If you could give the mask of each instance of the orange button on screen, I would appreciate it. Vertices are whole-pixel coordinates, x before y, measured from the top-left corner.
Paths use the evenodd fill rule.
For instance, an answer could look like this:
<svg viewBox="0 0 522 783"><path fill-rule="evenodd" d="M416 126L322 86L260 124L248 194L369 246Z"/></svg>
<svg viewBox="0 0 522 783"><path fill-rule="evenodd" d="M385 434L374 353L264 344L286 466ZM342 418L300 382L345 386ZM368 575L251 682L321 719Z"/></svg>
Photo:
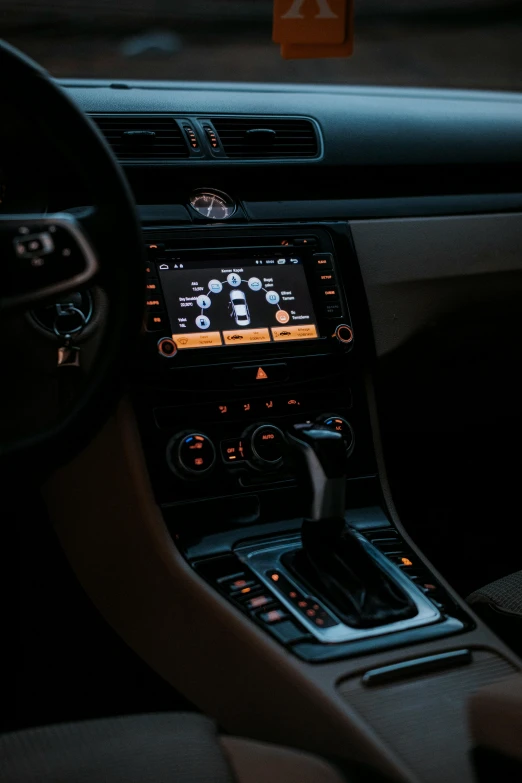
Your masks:
<svg viewBox="0 0 522 783"><path fill-rule="evenodd" d="M279 323L284 324L288 323L290 320L290 316L288 312L284 310L278 310L276 314L276 319Z"/></svg>
<svg viewBox="0 0 522 783"><path fill-rule="evenodd" d="M295 340L312 339L317 338L317 327L313 324L305 324L297 326L284 326L280 328L272 328L272 334L274 341Z"/></svg>
<svg viewBox="0 0 522 783"><path fill-rule="evenodd" d="M222 341L220 332L200 332L196 333L189 333L173 334L172 337L178 348L181 350L189 348L194 348L216 346L222 345Z"/></svg>
<svg viewBox="0 0 522 783"><path fill-rule="evenodd" d="M224 345L240 345L266 342L270 342L270 334L268 328L260 328L256 329L248 329L232 331L224 331L223 333Z"/></svg>

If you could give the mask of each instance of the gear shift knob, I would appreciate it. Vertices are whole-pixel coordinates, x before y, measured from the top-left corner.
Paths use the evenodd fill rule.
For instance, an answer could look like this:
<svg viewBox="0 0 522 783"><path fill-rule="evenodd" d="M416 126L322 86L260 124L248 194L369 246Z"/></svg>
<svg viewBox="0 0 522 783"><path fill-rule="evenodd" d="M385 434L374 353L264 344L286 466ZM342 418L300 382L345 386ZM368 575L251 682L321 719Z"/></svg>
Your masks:
<svg viewBox="0 0 522 783"><path fill-rule="evenodd" d="M293 456L301 476L306 479L303 487L308 494L308 511L305 518L312 522L323 522L330 519L344 519L345 512L346 450L345 443L341 433L332 430L321 424L301 424L295 426L287 434L287 440L293 451Z"/></svg>
<svg viewBox="0 0 522 783"><path fill-rule="evenodd" d="M300 581L308 586L310 593L322 599L339 618L352 627L370 628L408 618L416 614L416 608L407 595L372 556L357 536L345 523L346 445L341 434L319 424L295 425L287 435L287 442L292 449L302 489L308 496L308 510L301 529L302 548L284 556L284 562Z"/></svg>

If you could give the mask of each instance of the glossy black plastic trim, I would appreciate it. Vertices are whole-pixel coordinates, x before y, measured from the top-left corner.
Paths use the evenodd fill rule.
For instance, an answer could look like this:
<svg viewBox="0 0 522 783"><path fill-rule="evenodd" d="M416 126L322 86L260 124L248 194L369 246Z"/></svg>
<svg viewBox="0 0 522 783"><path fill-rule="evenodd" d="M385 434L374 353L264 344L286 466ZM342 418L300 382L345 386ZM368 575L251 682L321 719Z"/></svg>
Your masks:
<svg viewBox="0 0 522 783"><path fill-rule="evenodd" d="M467 649L463 649L401 662L369 671L362 676L362 684L368 687L373 687L402 680L407 678L420 676L443 669L470 664L472 660L472 652Z"/></svg>

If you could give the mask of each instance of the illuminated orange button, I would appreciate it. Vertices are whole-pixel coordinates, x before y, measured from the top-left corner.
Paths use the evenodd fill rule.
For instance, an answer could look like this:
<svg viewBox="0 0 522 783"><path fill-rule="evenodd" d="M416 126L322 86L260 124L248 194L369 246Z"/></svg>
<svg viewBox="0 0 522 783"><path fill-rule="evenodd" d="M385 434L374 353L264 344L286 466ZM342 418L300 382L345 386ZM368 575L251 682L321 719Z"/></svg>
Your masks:
<svg viewBox="0 0 522 783"><path fill-rule="evenodd" d="M259 608L271 602L272 599L264 595L262 595L249 599L247 603L248 608L252 609Z"/></svg>
<svg viewBox="0 0 522 783"><path fill-rule="evenodd" d="M276 315L276 319L279 323L283 324L287 324L290 320L290 316L288 312L282 309L277 311Z"/></svg>
<svg viewBox="0 0 522 783"><path fill-rule="evenodd" d="M232 331L224 331L223 333L224 345L240 345L256 343L270 342L270 333L268 328L261 328L257 329L248 329Z"/></svg>
<svg viewBox="0 0 522 783"><path fill-rule="evenodd" d="M274 341L294 340L313 339L317 338L317 329L315 324L304 324L296 326L287 326L272 328L272 334Z"/></svg>
<svg viewBox="0 0 522 783"><path fill-rule="evenodd" d="M413 566L413 565L412 561L409 558L405 557L401 557L402 566L409 567Z"/></svg>
<svg viewBox="0 0 522 783"><path fill-rule="evenodd" d="M274 623L279 621L285 618L284 612L280 610L272 610L268 612L260 615L260 619L264 622L268 624Z"/></svg>
<svg viewBox="0 0 522 783"><path fill-rule="evenodd" d="M199 332L195 333L184 333L172 335L174 341L176 342L178 349L198 348L205 347L218 346L222 345L222 341L220 332Z"/></svg>

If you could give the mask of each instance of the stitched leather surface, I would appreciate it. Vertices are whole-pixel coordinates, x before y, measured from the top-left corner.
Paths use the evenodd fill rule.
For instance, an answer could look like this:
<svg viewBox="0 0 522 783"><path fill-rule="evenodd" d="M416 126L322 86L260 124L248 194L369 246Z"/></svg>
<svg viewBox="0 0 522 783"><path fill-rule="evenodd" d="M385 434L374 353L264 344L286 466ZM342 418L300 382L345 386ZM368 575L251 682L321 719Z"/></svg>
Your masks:
<svg viewBox="0 0 522 783"><path fill-rule="evenodd" d="M205 717L195 714L166 713L153 715L127 716L119 718L56 725L8 734L0 737L0 780L4 783L232 783L233 778L218 741L213 723Z"/></svg>
<svg viewBox="0 0 522 783"><path fill-rule="evenodd" d="M472 593L467 599L470 604L485 603L493 604L497 608L505 612L508 612L522 616L522 571L518 571L489 584Z"/></svg>

